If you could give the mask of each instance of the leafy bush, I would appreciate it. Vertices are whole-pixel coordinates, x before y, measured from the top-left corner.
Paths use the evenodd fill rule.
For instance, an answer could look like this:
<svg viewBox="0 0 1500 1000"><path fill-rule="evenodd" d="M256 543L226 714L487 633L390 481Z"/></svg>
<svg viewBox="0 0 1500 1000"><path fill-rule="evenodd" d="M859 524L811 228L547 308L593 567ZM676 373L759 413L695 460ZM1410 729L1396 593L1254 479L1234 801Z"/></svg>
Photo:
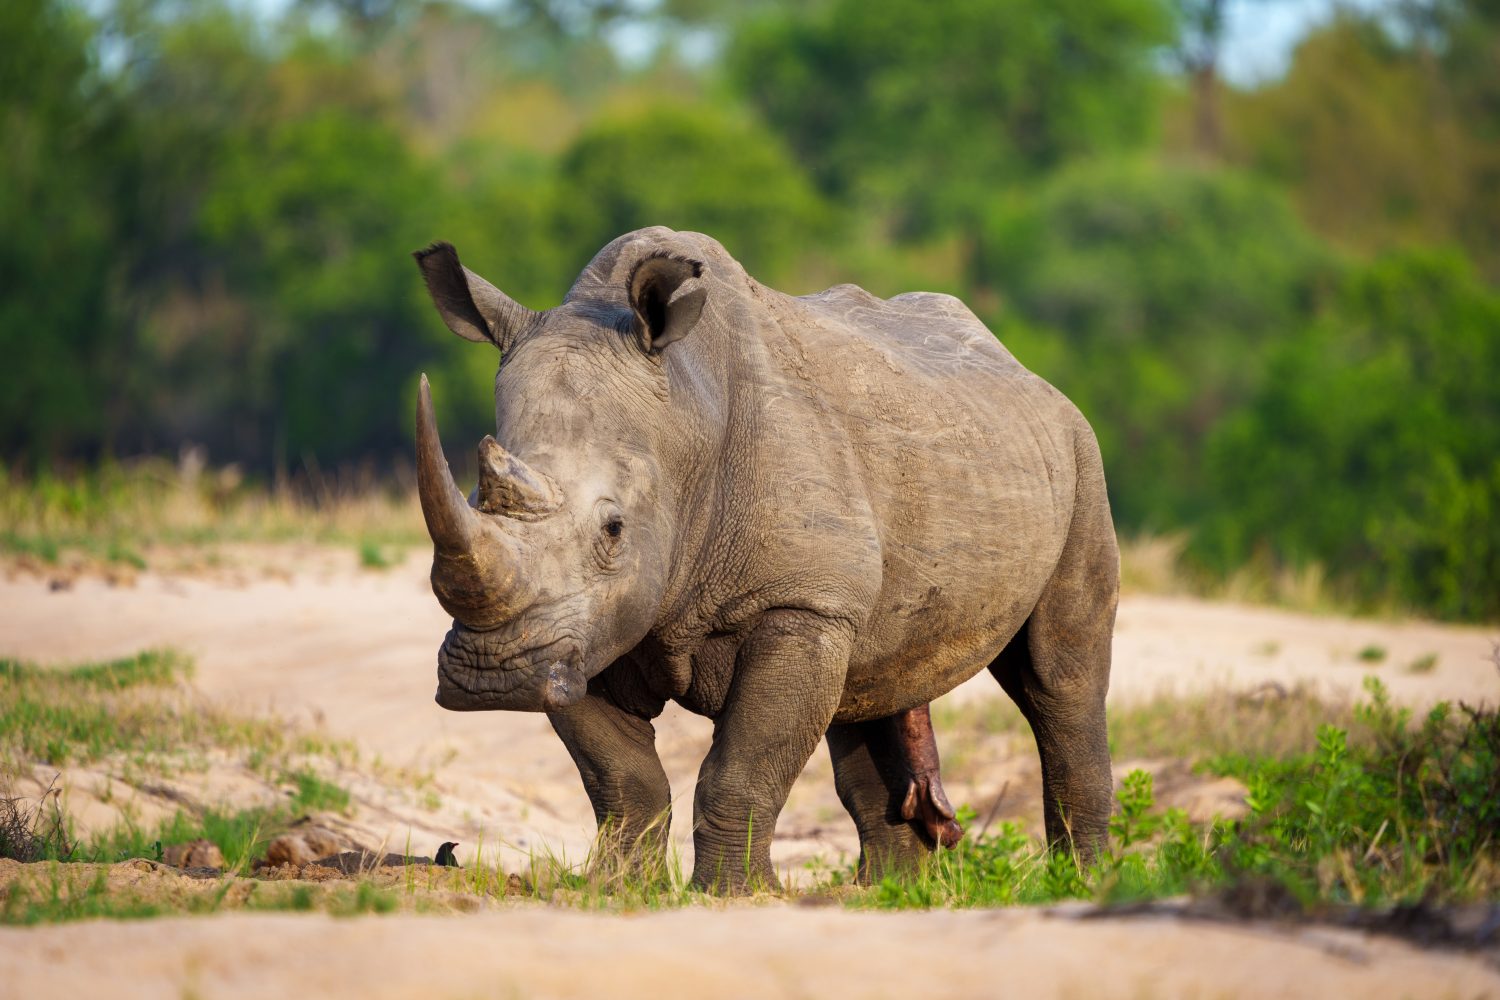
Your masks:
<svg viewBox="0 0 1500 1000"><path fill-rule="evenodd" d="M933 855L916 876L888 877L860 902L881 907L982 906L1087 898L1116 903L1181 895L1231 893L1245 886L1270 886L1304 907L1459 901L1500 896L1500 711L1438 705L1415 727L1409 710L1394 707L1379 679L1368 679L1368 699L1355 709L1361 739L1352 742L1347 730L1326 724L1317 732L1316 747L1286 756L1225 755L1205 762L1206 770L1245 781L1250 814L1242 820L1194 824L1181 809L1156 812L1151 775L1137 770L1125 776L1110 826L1111 842L1091 869L1083 872L1067 852L1051 854L1011 824L973 833L973 811L961 817L972 833L954 849Z"/></svg>
<svg viewBox="0 0 1500 1000"><path fill-rule="evenodd" d="M1465 898L1496 893L1500 853L1500 712L1464 707L1457 714L1445 703L1432 708L1420 726L1412 727L1409 709L1392 707L1383 684L1371 677L1366 683L1371 699L1360 708L1361 723L1376 736L1371 745L1350 747L1346 731L1328 725L1319 730L1317 751L1297 759L1225 767L1247 780L1252 815L1224 846L1225 871L1272 876L1305 901L1410 902L1429 897Z"/></svg>
<svg viewBox="0 0 1500 1000"><path fill-rule="evenodd" d="M586 130L564 154L559 165L558 221L564 244L571 249L574 270L580 269L605 243L629 231L654 224L713 235L754 274L768 281L789 276L799 254L828 230L830 214L774 136L734 112L711 106L662 104L601 120Z"/></svg>
<svg viewBox="0 0 1500 1000"><path fill-rule="evenodd" d="M1188 524L1204 510L1202 444L1212 425L1256 390L1270 349L1306 322L1332 265L1329 255L1296 220L1284 198L1257 180L1231 172L1157 165L1143 161L1109 161L1066 170L1034 190L994 203L975 252L974 282L997 291L1007 306L999 334L1023 361L1070 396L1090 419L1101 443L1117 524L1134 529Z"/></svg>
<svg viewBox="0 0 1500 1000"><path fill-rule="evenodd" d="M1414 252L1385 258L1350 275L1335 305L1303 335L1279 347L1262 386L1248 406L1214 431L1208 461L1217 504L1190 550L1199 563L1222 572L1258 557L1295 566L1320 560L1366 601L1395 600L1445 616L1481 619L1500 615L1500 357L1500 295L1482 284L1462 256L1436 252Z"/></svg>

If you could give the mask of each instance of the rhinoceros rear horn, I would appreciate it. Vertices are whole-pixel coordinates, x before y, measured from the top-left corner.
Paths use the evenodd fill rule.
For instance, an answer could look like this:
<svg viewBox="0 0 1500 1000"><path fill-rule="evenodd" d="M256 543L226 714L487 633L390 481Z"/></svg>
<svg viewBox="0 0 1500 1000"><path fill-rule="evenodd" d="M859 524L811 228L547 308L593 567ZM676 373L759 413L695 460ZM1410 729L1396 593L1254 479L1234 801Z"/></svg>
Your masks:
<svg viewBox="0 0 1500 1000"><path fill-rule="evenodd" d="M481 440L478 451L479 475L477 506L481 511L526 520L542 517L559 509L562 501L560 492L550 478L532 469L520 459L509 453L490 435Z"/></svg>
<svg viewBox="0 0 1500 1000"><path fill-rule="evenodd" d="M422 509L429 533L438 551L453 554L467 554L474 545L477 514L469 505L453 478L442 449L427 378L424 373L420 380L416 422L418 490Z"/></svg>
<svg viewBox="0 0 1500 1000"><path fill-rule="evenodd" d="M511 299L484 279L461 265L454 246L445 242L438 242L413 254L423 275L428 290L439 313L452 331L468 341L493 343L503 352L509 349L515 338L538 314Z"/></svg>
<svg viewBox="0 0 1500 1000"><path fill-rule="evenodd" d="M686 336L698 322L707 297L707 289L694 281L704 274L704 265L698 261L666 254L645 257L633 267L628 280L628 296L634 315L634 328L643 348L649 352L658 352L674 341Z"/></svg>

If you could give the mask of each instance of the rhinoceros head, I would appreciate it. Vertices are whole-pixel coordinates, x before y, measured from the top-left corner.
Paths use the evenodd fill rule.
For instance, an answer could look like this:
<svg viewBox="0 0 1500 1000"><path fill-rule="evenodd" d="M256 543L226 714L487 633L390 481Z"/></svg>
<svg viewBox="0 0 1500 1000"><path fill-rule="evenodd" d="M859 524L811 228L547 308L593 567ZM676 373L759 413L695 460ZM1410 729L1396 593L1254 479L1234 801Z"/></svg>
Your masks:
<svg viewBox="0 0 1500 1000"><path fill-rule="evenodd" d="M422 509L436 551L430 580L436 597L455 620L438 654L438 704L454 710L555 710L583 697L588 679L642 640L653 624L665 590L673 536L656 445L666 392L658 352L694 327L703 307L702 265L676 256L649 256L634 265L617 298L595 296L538 314L520 305L461 265L451 245L440 243L416 254L430 293L447 326L468 340L493 342L503 353L496 381L497 433L511 450L489 435L479 443L479 484L467 499L454 482L442 451L427 379L421 379L417 412L418 483Z"/></svg>

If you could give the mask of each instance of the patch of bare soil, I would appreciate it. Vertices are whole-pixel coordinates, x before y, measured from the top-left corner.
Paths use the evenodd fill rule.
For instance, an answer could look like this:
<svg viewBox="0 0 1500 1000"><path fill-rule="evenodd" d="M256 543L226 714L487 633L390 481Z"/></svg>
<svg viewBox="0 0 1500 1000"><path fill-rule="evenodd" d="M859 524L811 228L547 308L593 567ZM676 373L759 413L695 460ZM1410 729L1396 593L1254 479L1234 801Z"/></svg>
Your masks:
<svg viewBox="0 0 1500 1000"><path fill-rule="evenodd" d="M1500 996L1495 970L1476 957L1425 951L1358 932L1212 924L1171 915L1079 921L1061 911L866 914L773 905L620 917L587 916L500 900L501 911L443 920L399 915L350 922L309 915L245 914L134 923L102 922L0 932L0 979L14 995L253 996L293 994L480 996L717 995L978 996L1004 991L1047 996ZM457 840L459 862L471 865L477 852L515 872L539 846L577 861L587 853L594 821L572 762L542 715L444 712L433 703L435 652L448 623L430 594L421 554L385 571L363 570L349 551L277 549L201 573L144 572L128 586L83 575L56 589L43 577L21 572L0 580L0 654L47 664L123 656L151 646L175 646L196 658L195 687L225 710L283 719L357 745L360 761L325 773L353 793L346 839L377 851L432 852L442 840ZM1439 700L1495 701L1492 631L1424 623L1350 620L1177 598L1129 597L1121 605L1111 700L1118 705L1160 694L1309 685L1327 697L1353 697L1366 675L1380 676L1397 700L1420 708ZM132 809L143 822L188 802L241 802L254 789L241 769L211 766L147 786L102 767L63 774L65 804L89 828L107 827ZM982 817L1040 822L1039 776L1034 754L1012 750L1009 737L943 732L939 742L953 763L952 799L979 807ZM848 863L857 842L837 799L827 755L819 752L797 784L779 825L774 860L795 881L805 865ZM711 723L671 707L657 724L658 744L677 799L673 835L690 866L691 791L711 732ZM1239 789L1194 775L1178 760L1116 762L1120 772L1142 765L1155 772L1160 800L1204 816L1237 808ZM1004 698L983 674L947 696L948 704L966 706Z"/></svg>
<svg viewBox="0 0 1500 1000"><path fill-rule="evenodd" d="M317 915L243 914L146 922L97 922L30 929L0 929L0 979L15 996L107 996L119 998L350 996L368 1000L420 997L738 997L960 998L1007 995L1034 997L1500 997L1500 973L1462 956L1419 951L1397 941L1341 930L1219 925L1164 916L1123 919L1081 919L1070 910L860 913L772 904L605 917L524 903L499 911L454 918L393 916L348 921Z"/></svg>
<svg viewBox="0 0 1500 1000"><path fill-rule="evenodd" d="M407 864L398 856L356 851L300 865L263 866L242 874L217 868L179 867L138 857L112 864L39 862L26 865L0 858L0 894L18 910L28 901L66 904L72 900L85 910L87 902L96 901L112 915L129 917L147 912L224 913L243 909L332 911L403 909L422 913L475 912L527 891L520 877L489 879L482 886L470 871L433 865L426 857ZM365 889L365 903L359 904L359 890ZM369 902L379 898L379 908Z"/></svg>

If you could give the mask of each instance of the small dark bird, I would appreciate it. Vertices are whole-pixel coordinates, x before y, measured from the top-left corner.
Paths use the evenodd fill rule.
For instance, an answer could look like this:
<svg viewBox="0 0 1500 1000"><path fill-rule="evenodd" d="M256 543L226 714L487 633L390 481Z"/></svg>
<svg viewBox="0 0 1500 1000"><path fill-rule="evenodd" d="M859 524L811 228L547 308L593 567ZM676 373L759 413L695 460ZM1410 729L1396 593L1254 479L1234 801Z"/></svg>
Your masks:
<svg viewBox="0 0 1500 1000"><path fill-rule="evenodd" d="M454 848L458 846L458 842L445 842L440 847L437 852L434 864L447 867L459 867L454 854Z"/></svg>

